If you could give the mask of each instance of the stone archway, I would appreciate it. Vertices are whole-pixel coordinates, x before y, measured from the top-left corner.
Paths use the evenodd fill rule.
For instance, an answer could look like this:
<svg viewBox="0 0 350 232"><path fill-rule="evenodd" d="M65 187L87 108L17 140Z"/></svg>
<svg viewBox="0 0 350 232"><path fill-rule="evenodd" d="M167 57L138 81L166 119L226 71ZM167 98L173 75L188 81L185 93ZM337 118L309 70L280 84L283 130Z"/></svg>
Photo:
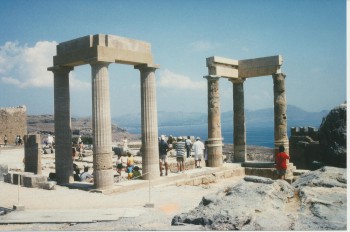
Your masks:
<svg viewBox="0 0 350 232"><path fill-rule="evenodd" d="M289 152L289 143L287 133L286 98L285 89L285 75L281 72L282 56L278 55L276 56L264 57L260 58L243 60L236 60L214 56L206 59L209 75L204 77L208 80L208 156L209 166L215 167L223 165L217 160L222 160L222 146L220 114L220 103L218 85L219 77L227 78L233 85L234 135L234 157L228 157L228 162L246 162L246 131L244 105L244 88L243 83L248 78L262 76L272 75L274 90L274 134L275 156L280 145L284 145L286 152ZM216 96L213 102L213 96ZM212 88L213 85L218 87Z"/></svg>
<svg viewBox="0 0 350 232"><path fill-rule="evenodd" d="M69 81L69 74L76 66L88 64L91 66L92 100L93 157L95 188L102 189L113 187L112 150L111 124L108 67L111 63L116 63L132 65L140 71L141 93L142 161L144 179L155 179L159 177L158 168L159 168L157 112L155 70L160 67L154 64L150 44L142 41L111 35L97 34L83 37L61 43L57 45L57 55L53 57L53 66L48 68L54 75L54 110L56 145L55 163L56 173L56 179L59 184L66 184L73 181L72 156L72 145L70 104Z"/></svg>

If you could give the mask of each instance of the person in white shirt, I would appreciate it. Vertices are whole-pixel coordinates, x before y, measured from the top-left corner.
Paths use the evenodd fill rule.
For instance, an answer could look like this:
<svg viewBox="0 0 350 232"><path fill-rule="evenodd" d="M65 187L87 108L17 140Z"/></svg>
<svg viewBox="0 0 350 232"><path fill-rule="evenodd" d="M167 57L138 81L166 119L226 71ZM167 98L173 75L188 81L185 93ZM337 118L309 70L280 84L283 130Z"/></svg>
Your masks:
<svg viewBox="0 0 350 232"><path fill-rule="evenodd" d="M203 143L201 142L199 137L197 137L196 140L197 141L193 143L193 147L195 154L195 168L201 168L201 160L204 153L204 151L205 147Z"/></svg>

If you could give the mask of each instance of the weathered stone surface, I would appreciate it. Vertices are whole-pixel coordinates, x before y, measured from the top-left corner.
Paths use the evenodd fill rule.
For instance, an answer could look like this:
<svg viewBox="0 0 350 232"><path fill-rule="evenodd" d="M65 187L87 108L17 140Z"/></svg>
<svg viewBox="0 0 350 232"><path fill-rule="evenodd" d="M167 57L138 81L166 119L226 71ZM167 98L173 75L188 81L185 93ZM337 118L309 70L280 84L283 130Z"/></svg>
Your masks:
<svg viewBox="0 0 350 232"><path fill-rule="evenodd" d="M301 178L297 180L297 181L293 183L293 186L297 188L304 186L317 187L337 187L346 188L347 184L347 176L346 169L327 166L325 166L315 171L304 173L306 174L301 175Z"/></svg>
<svg viewBox="0 0 350 232"><path fill-rule="evenodd" d="M3 174L4 182L8 183L12 183L12 174L10 173L5 173L7 174Z"/></svg>
<svg viewBox="0 0 350 232"><path fill-rule="evenodd" d="M7 174L8 172L8 165L6 164L0 164L0 181L3 181L4 179L4 174Z"/></svg>
<svg viewBox="0 0 350 232"><path fill-rule="evenodd" d="M40 183L45 182L47 181L47 177L39 175L26 175L22 177L23 179L23 186L25 187L36 188L40 186Z"/></svg>
<svg viewBox="0 0 350 232"><path fill-rule="evenodd" d="M346 217L346 207L347 203L346 192L346 170L338 168L326 167L322 170L319 170L301 175L298 184L291 185L282 180L272 180L267 178L257 177L247 177L239 183L224 189L220 190L215 194L204 196L202 200L197 207L189 212L180 214L173 217L172 221L172 225L180 225L189 224L202 225L204 230L284 230L346 230L347 226Z"/></svg>
<svg viewBox="0 0 350 232"><path fill-rule="evenodd" d="M50 190L55 190L56 188L57 182L53 181L49 181L47 182L43 182L39 183L39 186L38 187L43 189Z"/></svg>
<svg viewBox="0 0 350 232"><path fill-rule="evenodd" d="M24 106L19 106L17 107L0 108L0 136L1 140L0 144L3 144L3 139L5 135L7 136L8 140L8 144L12 144L11 145L15 144L15 140L17 135L19 135L23 138L24 135L27 134L27 118L26 107Z"/></svg>
<svg viewBox="0 0 350 232"><path fill-rule="evenodd" d="M329 114L324 118L320 126L319 133L319 139L321 150L322 160L325 165L346 168L347 164L346 160L347 152L347 115L347 104L341 104L341 105L331 110Z"/></svg>

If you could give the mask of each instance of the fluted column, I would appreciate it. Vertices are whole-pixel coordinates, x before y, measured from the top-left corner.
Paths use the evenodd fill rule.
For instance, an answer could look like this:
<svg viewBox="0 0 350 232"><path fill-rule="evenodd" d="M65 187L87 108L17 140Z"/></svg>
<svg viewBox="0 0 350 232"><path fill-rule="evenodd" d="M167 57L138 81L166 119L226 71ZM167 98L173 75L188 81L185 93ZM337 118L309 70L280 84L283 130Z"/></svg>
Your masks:
<svg viewBox="0 0 350 232"><path fill-rule="evenodd" d="M141 96L141 119L142 141L142 167L143 179L147 180L151 180L159 178L159 161L158 138L158 127L157 112L156 89L156 83L155 70L159 67L155 67L147 65L139 65L134 67L140 70Z"/></svg>
<svg viewBox="0 0 350 232"><path fill-rule="evenodd" d="M55 142L55 158L56 180L58 184L67 184L74 181L73 176L72 144L71 122L70 103L69 78L69 73L74 67L53 67L53 68L48 69L54 73L54 100Z"/></svg>
<svg viewBox="0 0 350 232"><path fill-rule="evenodd" d="M223 147L222 141L223 139L221 133L221 124L220 105L219 82L219 76L212 76L204 76L208 82L208 167L221 167L223 163L222 154L222 145Z"/></svg>
<svg viewBox="0 0 350 232"><path fill-rule="evenodd" d="M282 73L279 73L272 75L273 79L274 101L274 136L275 152L275 156L278 152L280 144L285 147L285 152L289 155L289 142L287 132L287 107L285 87L285 77L287 76Z"/></svg>
<svg viewBox="0 0 350 232"><path fill-rule="evenodd" d="M94 184L96 189L103 189L112 187L114 182L113 173L112 150L111 122L110 107L109 81L108 68L109 62L97 62L95 63L91 63L92 73L92 119L93 141L93 156L94 178Z"/></svg>
<svg viewBox="0 0 350 232"><path fill-rule="evenodd" d="M243 78L237 78L239 79L234 79L230 80L233 84L233 103L234 119L233 117L234 125L234 156L232 161L237 162L245 162L246 160L246 127L245 122L244 99L244 84L243 86L245 79Z"/></svg>

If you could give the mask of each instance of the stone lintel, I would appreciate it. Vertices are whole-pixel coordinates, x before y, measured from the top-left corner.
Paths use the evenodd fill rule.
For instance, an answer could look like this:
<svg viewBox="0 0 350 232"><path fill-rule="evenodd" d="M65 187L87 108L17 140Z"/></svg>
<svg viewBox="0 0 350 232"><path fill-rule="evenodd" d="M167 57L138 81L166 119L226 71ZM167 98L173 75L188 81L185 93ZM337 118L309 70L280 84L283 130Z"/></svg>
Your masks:
<svg viewBox="0 0 350 232"><path fill-rule="evenodd" d="M138 40L131 39L113 35L95 34L97 35L91 35L64 42L57 45L57 55L53 59L54 66L60 65L61 66L76 66L86 64L88 64L90 60L114 63L118 63L135 65L142 64L153 64L153 58L151 52L151 44Z"/></svg>
<svg viewBox="0 0 350 232"><path fill-rule="evenodd" d="M135 64L134 69L143 69L148 68L159 69L160 67L160 65L156 64L138 64L140 65L136 65Z"/></svg>
<svg viewBox="0 0 350 232"><path fill-rule="evenodd" d="M223 77L228 78L238 78L238 60L234 60L226 58L215 56L206 58L209 75L214 75Z"/></svg>
<svg viewBox="0 0 350 232"><path fill-rule="evenodd" d="M283 62L282 56L280 55L275 55L277 56L263 57L254 59L240 60L239 59L238 72L240 78L244 78L262 76L272 75L273 74L280 73L281 71L280 69Z"/></svg>

